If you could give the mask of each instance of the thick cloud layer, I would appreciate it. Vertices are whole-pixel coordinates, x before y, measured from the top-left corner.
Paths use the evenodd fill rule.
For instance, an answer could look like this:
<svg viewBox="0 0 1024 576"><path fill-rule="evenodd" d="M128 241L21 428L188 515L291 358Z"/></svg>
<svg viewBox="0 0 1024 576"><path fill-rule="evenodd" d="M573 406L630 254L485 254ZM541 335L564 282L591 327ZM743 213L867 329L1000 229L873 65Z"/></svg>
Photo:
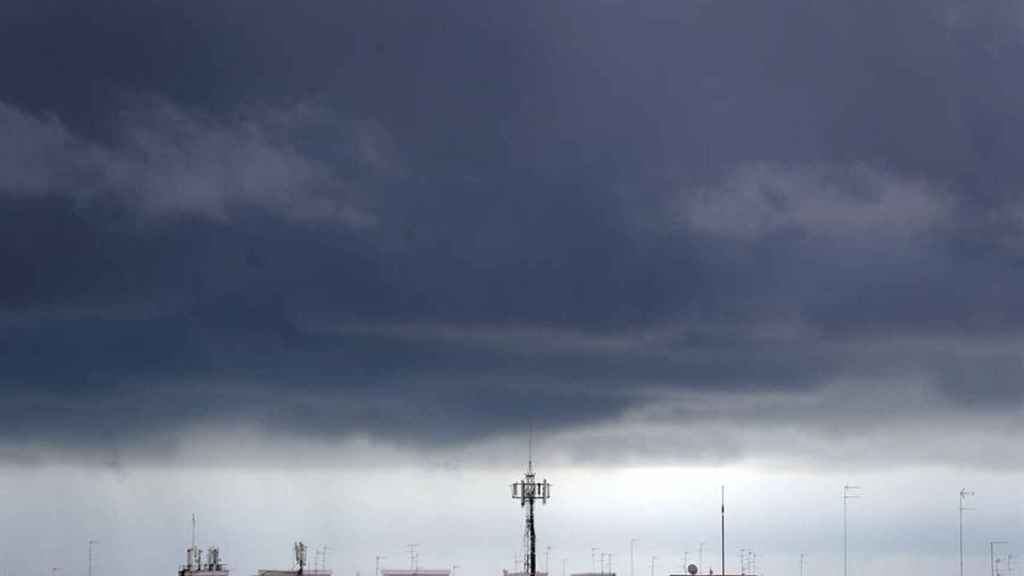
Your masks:
<svg viewBox="0 0 1024 576"><path fill-rule="evenodd" d="M854 451L869 460L877 427L896 426L910 454L920 430L941 419L963 434L989 434L992 418L1010 423L1019 409L1022 216L1020 146L1024 85L1015 67L1024 53L1021 9L1005 2L791 2L769 5L714 2L414 5L244 2L208 5L15 2L0 21L0 289L0 350L4 455L30 459L50 450L108 457L112 451L162 459L181 450L194 430L250 430L313 442L360 438L439 450L498 442L533 425L566 438L608 434L608 454L565 453L582 461L645 453L655 460L701 457L668 441L711 412L725 424L808 439L788 455L823 454L835 432L865 439ZM723 434L708 438L739 458L759 447L758 434ZM972 459L967 450L949 457L929 448L922 457ZM654 424L644 435L632 435L641 416ZM792 405L813 407L811 416L786 411Z"/></svg>

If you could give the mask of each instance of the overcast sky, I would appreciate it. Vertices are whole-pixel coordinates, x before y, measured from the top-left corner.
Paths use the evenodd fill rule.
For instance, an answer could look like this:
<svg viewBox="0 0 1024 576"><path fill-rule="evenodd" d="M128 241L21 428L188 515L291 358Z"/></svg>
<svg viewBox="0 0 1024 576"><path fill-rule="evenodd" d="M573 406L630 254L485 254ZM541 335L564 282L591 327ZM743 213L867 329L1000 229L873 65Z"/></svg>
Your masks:
<svg viewBox="0 0 1024 576"><path fill-rule="evenodd" d="M404 545L420 543L421 564L495 576L521 551L522 517L507 491L525 465L531 426L536 464L556 487L539 520L540 546L552 546L552 572L590 570L593 547L613 554L613 568L628 575L629 539L640 538L635 571L678 572L704 540L718 559L717 496L724 483L730 498L729 570L738 568L738 548L755 549L765 576L796 575L801 552L814 572L842 574L842 484L864 484L864 497L851 504L851 576L902 569L958 576L957 492L966 486L978 492L966 529L971 576L989 569L988 541L1009 540L1001 555L1020 549L1024 422L1024 161L1024 8L1013 0L557 2L205 2L8 0L0 6L0 554L7 575L76 576L86 570L88 539L95 538L98 576L176 570L197 512L203 545L218 545L239 576L289 563L292 540L330 546L329 563L343 576L372 573L376 554L405 567Z"/></svg>

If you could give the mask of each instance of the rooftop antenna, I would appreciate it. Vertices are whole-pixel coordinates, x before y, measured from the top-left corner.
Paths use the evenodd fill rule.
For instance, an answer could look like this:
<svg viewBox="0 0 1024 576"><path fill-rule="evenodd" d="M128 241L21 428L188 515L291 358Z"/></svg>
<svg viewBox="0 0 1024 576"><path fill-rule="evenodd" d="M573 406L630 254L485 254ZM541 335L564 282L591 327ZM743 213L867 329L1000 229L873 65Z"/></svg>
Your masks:
<svg viewBox="0 0 1024 576"><path fill-rule="evenodd" d="M640 540L636 538L630 539L630 576L634 576L634 548L635 544Z"/></svg>
<svg viewBox="0 0 1024 576"><path fill-rule="evenodd" d="M532 473L532 454L533 432L532 420L529 425L528 453L528 471Z"/></svg>
<svg viewBox="0 0 1024 576"><path fill-rule="evenodd" d="M529 450L528 469L523 479L511 485L513 499L520 501L522 507L526 508L526 528L525 539L528 545L527 557L525 564L527 576L536 576L536 536L534 518L534 507L535 501L540 500L544 505L550 496L550 485L546 479L541 482L537 482L533 471L532 454L532 422L529 431Z"/></svg>
<svg viewBox="0 0 1024 576"><path fill-rule="evenodd" d="M959 505L959 541L960 563L960 576L965 576L964 554L965 552L963 540L963 512L973 510L973 508L964 506L968 497L974 496L974 492L964 488L959 493L960 498Z"/></svg>
<svg viewBox="0 0 1024 576"><path fill-rule="evenodd" d="M191 571L193 568L197 570L201 568L199 560L197 557L196 540L196 515L193 511L192 515L191 546L188 551L187 556L187 569Z"/></svg>
<svg viewBox="0 0 1024 576"><path fill-rule="evenodd" d="M721 487L721 569L722 576L725 576L726 572L725 567L725 558L726 554L725 549L725 511L724 496L725 488L723 484Z"/></svg>
<svg viewBox="0 0 1024 576"><path fill-rule="evenodd" d="M1008 544L1008 541L990 541L990 573L992 576L996 576L998 573L994 552L995 546Z"/></svg>
<svg viewBox="0 0 1024 576"><path fill-rule="evenodd" d="M416 566L416 548L419 544L410 544L406 546L409 550L410 566L410 570L415 570Z"/></svg>
<svg viewBox="0 0 1024 576"><path fill-rule="evenodd" d="M88 540L89 556L88 572L88 576L93 576L93 546L100 541L93 539Z"/></svg>
<svg viewBox="0 0 1024 576"><path fill-rule="evenodd" d="M197 522L196 514L193 511L192 518L192 541L191 552L192 560L190 560L190 565L194 565L196 570L201 570L201 559L199 551L196 544Z"/></svg>
<svg viewBox="0 0 1024 576"><path fill-rule="evenodd" d="M847 503L849 499L859 498L861 487L849 485L844 485L843 488L843 576L848 576L847 530Z"/></svg>

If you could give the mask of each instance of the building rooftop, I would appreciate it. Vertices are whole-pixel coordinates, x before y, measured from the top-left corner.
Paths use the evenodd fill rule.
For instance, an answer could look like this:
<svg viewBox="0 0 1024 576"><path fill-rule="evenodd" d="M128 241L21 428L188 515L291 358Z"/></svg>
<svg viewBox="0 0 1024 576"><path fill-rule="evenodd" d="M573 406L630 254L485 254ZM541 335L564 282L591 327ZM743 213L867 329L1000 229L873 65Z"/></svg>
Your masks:
<svg viewBox="0 0 1024 576"><path fill-rule="evenodd" d="M299 576L300 574L303 576L332 576L332 570L313 570L305 569L300 572L296 569L288 570L257 570L257 576Z"/></svg>
<svg viewBox="0 0 1024 576"><path fill-rule="evenodd" d="M417 568L408 570L396 569L381 569L380 572L381 576L450 576L452 570L448 569L431 569Z"/></svg>

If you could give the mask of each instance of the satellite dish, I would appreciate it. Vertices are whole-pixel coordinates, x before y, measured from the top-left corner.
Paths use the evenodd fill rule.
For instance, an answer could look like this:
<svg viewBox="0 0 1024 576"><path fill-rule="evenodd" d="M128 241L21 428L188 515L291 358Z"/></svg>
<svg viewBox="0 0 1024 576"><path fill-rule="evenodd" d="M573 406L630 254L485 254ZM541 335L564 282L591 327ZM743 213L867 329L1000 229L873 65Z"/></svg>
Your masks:
<svg viewBox="0 0 1024 576"><path fill-rule="evenodd" d="M687 568L688 573L692 576L695 576L698 572L698 567L694 564L690 564Z"/></svg>

